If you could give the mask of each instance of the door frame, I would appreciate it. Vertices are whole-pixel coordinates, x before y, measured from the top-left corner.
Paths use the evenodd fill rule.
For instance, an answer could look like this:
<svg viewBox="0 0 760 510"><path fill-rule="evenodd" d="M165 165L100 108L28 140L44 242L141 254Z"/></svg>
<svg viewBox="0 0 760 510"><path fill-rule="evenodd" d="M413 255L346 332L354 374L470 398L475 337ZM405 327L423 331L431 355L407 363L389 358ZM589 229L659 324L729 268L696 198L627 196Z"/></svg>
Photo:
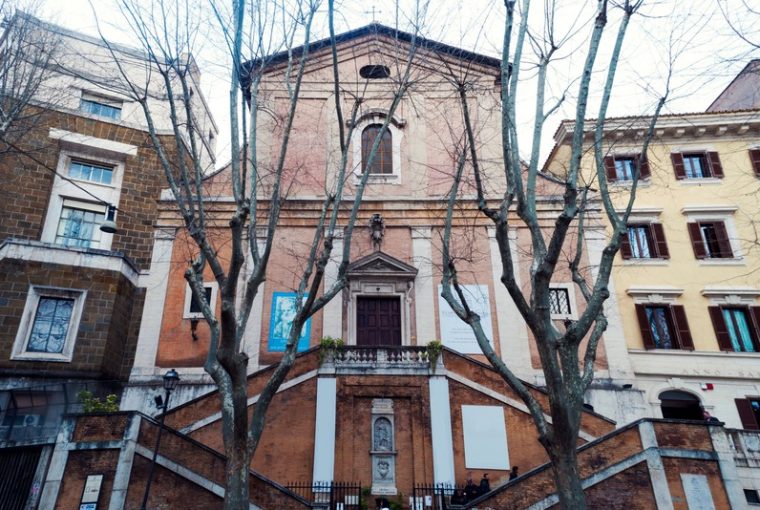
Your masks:
<svg viewBox="0 0 760 510"><path fill-rule="evenodd" d="M351 281L347 305L348 328L347 345L357 345L356 318L356 305L359 297L381 297L398 298L400 302L401 340L401 346L411 345L411 312L410 308L411 300L411 290L413 286L411 282L401 281L392 282L386 281Z"/></svg>

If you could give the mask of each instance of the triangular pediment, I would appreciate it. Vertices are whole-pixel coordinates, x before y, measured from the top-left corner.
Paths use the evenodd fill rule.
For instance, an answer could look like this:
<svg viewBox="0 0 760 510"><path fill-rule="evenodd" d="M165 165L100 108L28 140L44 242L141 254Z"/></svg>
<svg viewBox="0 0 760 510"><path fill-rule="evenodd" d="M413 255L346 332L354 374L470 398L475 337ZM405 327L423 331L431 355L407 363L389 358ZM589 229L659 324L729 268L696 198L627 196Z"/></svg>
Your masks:
<svg viewBox="0 0 760 510"><path fill-rule="evenodd" d="M356 75L356 61L361 61L369 55L373 63L386 64L392 67L405 59L413 45L416 50L415 65L434 73L444 64L449 67L466 69L474 75L487 75L496 79L500 73L501 59L481 54L409 33L377 23L373 23L368 25L336 35L335 41L341 76L347 73L351 67ZM326 69L331 71L332 61L332 41L328 38L309 43L309 55L305 70L306 74L316 73ZM246 67L255 68L263 65L266 73L280 74L287 71L289 62L300 57L305 47L301 46L271 55L263 59L257 59L246 63ZM342 76L345 81L349 76Z"/></svg>
<svg viewBox="0 0 760 510"><path fill-rule="evenodd" d="M349 278L372 277L382 277L399 278L412 280L416 277L418 270L414 267L388 254L381 251L376 251L349 264L347 274Z"/></svg>

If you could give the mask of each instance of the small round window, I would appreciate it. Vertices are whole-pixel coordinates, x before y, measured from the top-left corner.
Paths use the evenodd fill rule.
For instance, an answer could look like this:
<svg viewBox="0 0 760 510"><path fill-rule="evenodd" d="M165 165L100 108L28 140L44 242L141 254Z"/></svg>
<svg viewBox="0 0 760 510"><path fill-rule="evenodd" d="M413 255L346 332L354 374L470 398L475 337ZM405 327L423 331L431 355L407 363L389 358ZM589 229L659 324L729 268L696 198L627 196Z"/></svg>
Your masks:
<svg viewBox="0 0 760 510"><path fill-rule="evenodd" d="M381 65L368 65L361 67L359 73L362 78L369 79L382 79L390 77L390 70L387 66Z"/></svg>

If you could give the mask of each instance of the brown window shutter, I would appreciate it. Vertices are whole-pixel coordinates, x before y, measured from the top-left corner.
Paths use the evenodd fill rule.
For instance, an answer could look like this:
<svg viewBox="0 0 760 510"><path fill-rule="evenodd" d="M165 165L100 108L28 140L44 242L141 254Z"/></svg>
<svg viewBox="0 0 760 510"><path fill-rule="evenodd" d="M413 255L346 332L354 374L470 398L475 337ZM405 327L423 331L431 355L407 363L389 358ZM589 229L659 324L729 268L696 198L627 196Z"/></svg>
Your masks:
<svg viewBox="0 0 760 510"><path fill-rule="evenodd" d="M620 240L620 254L623 259L632 259L632 252L629 235L628 234L628 230L626 229L621 233Z"/></svg>
<svg viewBox="0 0 760 510"><path fill-rule="evenodd" d="M755 344L756 349L760 351L760 307L749 307L749 311L750 319L753 325L754 332Z"/></svg>
<svg viewBox="0 0 760 510"><path fill-rule="evenodd" d="M723 315L719 306L709 306L708 310L714 329L719 347L723 351L734 351Z"/></svg>
<svg viewBox="0 0 760 510"><path fill-rule="evenodd" d="M608 181L613 182L617 180L614 158L613 156L605 156L603 164L604 164L605 171Z"/></svg>
<svg viewBox="0 0 760 510"><path fill-rule="evenodd" d="M717 240L720 248L720 252L721 258L733 258L733 254L727 232L724 222L715 222L714 225Z"/></svg>
<svg viewBox="0 0 760 510"><path fill-rule="evenodd" d="M711 173L711 177L723 178L724 175L718 152L708 152L707 154L709 161Z"/></svg>
<svg viewBox="0 0 760 510"><path fill-rule="evenodd" d="M635 307L642 337L645 349L652 349L656 348L652 333L646 313L645 305L641 304L636 304Z"/></svg>
<svg viewBox="0 0 760 510"><path fill-rule="evenodd" d="M636 162L639 169L640 179L645 179L650 177L651 173L648 161L648 159L645 155L641 154L636 157Z"/></svg>
<svg viewBox="0 0 760 510"><path fill-rule="evenodd" d="M698 259L702 259L706 258L707 254L705 246L701 236L700 228L698 223L687 223L687 225L691 241L695 256Z"/></svg>
<svg viewBox="0 0 760 510"><path fill-rule="evenodd" d="M684 166L683 157L681 153L672 153L671 158L675 173L677 179L685 179L686 175Z"/></svg>
<svg viewBox="0 0 760 510"><path fill-rule="evenodd" d="M652 223L650 226L656 249L657 256L660 258L669 259L669 252L664 232L663 225L658 223Z"/></svg>
<svg viewBox="0 0 760 510"><path fill-rule="evenodd" d="M735 399L735 402L743 428L749 430L756 430L760 429L756 420L749 400L747 399Z"/></svg>
<svg viewBox="0 0 760 510"><path fill-rule="evenodd" d="M760 149L750 149L749 152L750 160L754 171L757 176L760 177Z"/></svg>
<svg viewBox="0 0 760 510"><path fill-rule="evenodd" d="M689 328L684 307L681 305L672 305L671 308L673 314L674 324L678 334L680 348L686 350L694 350L693 340Z"/></svg>

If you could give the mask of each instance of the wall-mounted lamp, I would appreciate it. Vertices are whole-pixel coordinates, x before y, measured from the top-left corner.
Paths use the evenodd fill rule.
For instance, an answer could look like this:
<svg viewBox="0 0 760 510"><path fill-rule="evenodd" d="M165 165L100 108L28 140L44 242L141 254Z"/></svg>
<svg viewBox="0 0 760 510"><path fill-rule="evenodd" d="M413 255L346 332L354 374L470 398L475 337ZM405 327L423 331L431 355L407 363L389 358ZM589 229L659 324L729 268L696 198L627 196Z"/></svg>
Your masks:
<svg viewBox="0 0 760 510"><path fill-rule="evenodd" d="M197 341L198 340L197 329L199 321L200 320L195 318L190 320L191 332L192 337L193 341Z"/></svg>
<svg viewBox="0 0 760 510"><path fill-rule="evenodd" d="M116 207L109 204L107 207L106 218L104 222L100 226L100 231L112 234L117 232L117 226L115 220Z"/></svg>

